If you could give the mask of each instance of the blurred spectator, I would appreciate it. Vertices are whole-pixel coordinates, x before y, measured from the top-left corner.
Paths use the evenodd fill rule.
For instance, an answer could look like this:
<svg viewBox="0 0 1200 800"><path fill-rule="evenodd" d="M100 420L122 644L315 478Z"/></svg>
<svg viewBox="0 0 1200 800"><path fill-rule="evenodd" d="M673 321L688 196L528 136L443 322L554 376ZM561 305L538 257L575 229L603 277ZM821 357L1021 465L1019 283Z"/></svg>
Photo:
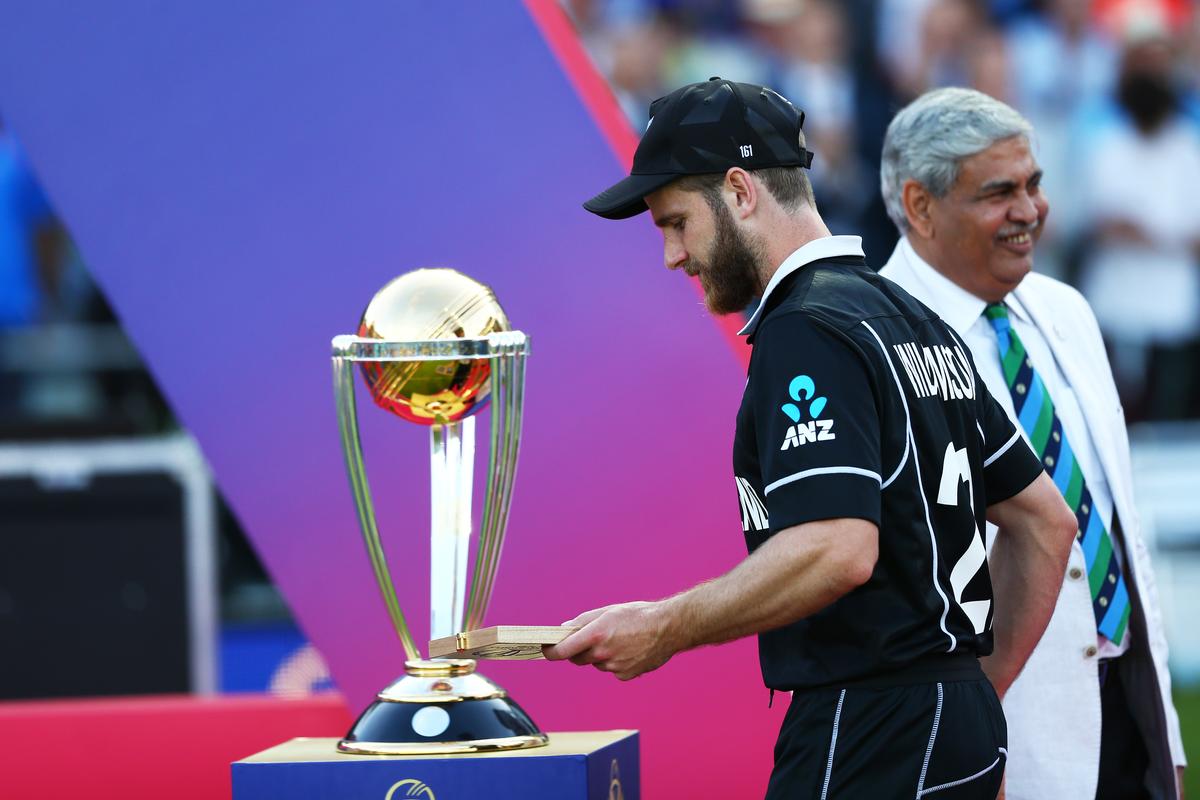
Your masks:
<svg viewBox="0 0 1200 800"><path fill-rule="evenodd" d="M1176 50L1163 25L1151 26L1144 21L1130 31L1112 101L1111 113L1099 122L1082 162L1085 209L1093 242L1080 282L1114 351L1113 365L1129 418L1178 418L1196 413L1197 360L1200 356L1200 128L1183 110L1186 101L1175 77Z"/></svg>
<svg viewBox="0 0 1200 800"><path fill-rule="evenodd" d="M36 319L40 308L43 283L49 273L50 247L55 226L52 212L28 168L18 144L0 121L0 328L27 325Z"/></svg>
<svg viewBox="0 0 1200 800"><path fill-rule="evenodd" d="M914 98L930 88L969 84L975 47L981 37L989 33L983 8L973 0L885 0L881 26L879 30L881 52L892 71L894 83L903 100Z"/></svg>
<svg viewBox="0 0 1200 800"><path fill-rule="evenodd" d="M1173 30L1178 30L1195 12L1195 0L1092 0L1092 14L1110 30L1120 32L1128 30L1131 25L1137 25L1149 14L1160 24L1164 24Z"/></svg>
<svg viewBox="0 0 1200 800"><path fill-rule="evenodd" d="M604 15L604 4L599 0L562 0L562 5L582 43L595 59L598 54L609 24ZM607 73L605 65L597 65Z"/></svg>
<svg viewBox="0 0 1200 800"><path fill-rule="evenodd" d="M1079 173L1077 132L1071 128L1082 112L1100 101L1114 84L1117 64L1117 50L1090 12L1091 0L1046 0L1044 11L1024 17L1013 24L1006 36L1010 57L1012 103L1035 125L1037 157L1045 170L1043 190L1055 209L1039 246L1039 271L1067 277L1076 254L1071 248L1078 239L1082 222L1084 180Z"/></svg>
<svg viewBox="0 0 1200 800"><path fill-rule="evenodd" d="M772 55L753 40L746 29L748 23L767 22L785 15L801 0L744 0L740 3L728 2L720 3L725 13L721 16L710 10L705 16L698 11L712 4L699 2L685 14L679 12L673 17L680 35L667 64L664 83L667 91L688 83L703 81L713 76L720 76L739 81L764 84L769 83ZM681 9L689 4L678 3L676 7Z"/></svg>
<svg viewBox="0 0 1200 800"><path fill-rule="evenodd" d="M830 230L835 233L857 233L858 221L875 194L873 173L859 159L856 138L856 81L853 73L847 27L840 5L829 0L807 0L789 3L792 13L776 22L770 34L778 59L776 88L806 112L805 129L809 148L815 153L811 176L814 189Z"/></svg>
<svg viewBox="0 0 1200 800"><path fill-rule="evenodd" d="M1044 13L1029 15L1014 23L1007 36L1011 57L1013 93L1012 99L1039 129L1043 120L1055 121L1068 118L1085 103L1095 101L1112 85L1116 64L1116 55L1111 44L1089 14L1091 0L1048 0Z"/></svg>
<svg viewBox="0 0 1200 800"><path fill-rule="evenodd" d="M897 88L901 83L896 76L911 74L915 72L921 60L922 34L923 24L930 7L936 0L880 0L875 29L875 49Z"/></svg>
<svg viewBox="0 0 1200 800"><path fill-rule="evenodd" d="M967 67L970 86L996 99L1009 103L1012 99L1012 92L1010 88L1010 57L1008 45L1004 37L1000 32L984 28L976 35L967 63Z"/></svg>
<svg viewBox="0 0 1200 800"><path fill-rule="evenodd" d="M0 125L0 441L111 435L158 431L174 425L154 384L91 279L78 254L37 183L15 138Z"/></svg>
<svg viewBox="0 0 1200 800"><path fill-rule="evenodd" d="M18 144L0 120L0 335L9 330L26 326L38 319L42 304L43 288L49 277L54 225L51 209L31 174ZM27 386L23 376L3 373L4 364L0 362L0 415L11 416L12 412L22 401Z"/></svg>
<svg viewBox="0 0 1200 800"><path fill-rule="evenodd" d="M1194 96L1200 91L1200 13L1196 13L1182 26L1181 41L1180 75L1190 93Z"/></svg>
<svg viewBox="0 0 1200 800"><path fill-rule="evenodd" d="M615 31L609 42L609 55L611 59L610 80L622 109L639 131L648 123L648 106L655 99L666 93L663 84L664 63L673 39L673 33L666 23L657 18L650 18L621 28Z"/></svg>

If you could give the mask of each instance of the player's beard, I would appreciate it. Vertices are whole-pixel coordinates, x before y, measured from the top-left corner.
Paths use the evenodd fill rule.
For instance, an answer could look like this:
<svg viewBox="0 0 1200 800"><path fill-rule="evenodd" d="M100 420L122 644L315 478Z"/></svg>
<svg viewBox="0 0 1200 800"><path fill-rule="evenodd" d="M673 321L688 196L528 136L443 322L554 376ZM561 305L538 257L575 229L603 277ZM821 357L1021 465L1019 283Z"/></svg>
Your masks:
<svg viewBox="0 0 1200 800"><path fill-rule="evenodd" d="M713 209L716 229L713 244L707 260L702 261L693 257L690 271L698 274L705 296L705 305L712 314L723 315L742 311L756 299L763 289L759 275L760 252L738 229L728 209L721 203L715 203Z"/></svg>

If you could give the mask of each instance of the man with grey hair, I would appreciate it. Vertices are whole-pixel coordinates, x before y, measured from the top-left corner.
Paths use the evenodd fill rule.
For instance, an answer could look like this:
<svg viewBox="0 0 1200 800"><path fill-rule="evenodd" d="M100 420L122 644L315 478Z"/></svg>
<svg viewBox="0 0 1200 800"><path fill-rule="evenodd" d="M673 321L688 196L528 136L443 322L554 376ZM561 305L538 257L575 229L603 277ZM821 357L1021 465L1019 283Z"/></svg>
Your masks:
<svg viewBox="0 0 1200 800"><path fill-rule="evenodd" d="M1049 210L1040 186L1041 171L1031 150L1032 126L1011 107L973 90L950 88L926 93L898 113L887 130L882 156L881 186L888 213L903 235L882 273L939 314L969 346L982 379L1031 445L1077 518L1078 530L1053 618L1020 675L999 667L986 670L1003 702L1009 724L1008 798L1174 798L1181 789L1184 757L1177 715L1171 700L1166 648L1153 575L1134 509L1128 440L1121 409L1096 320L1084 298L1070 286L1031 272L1034 248ZM1003 571L1003 559L992 561L997 607L1023 578ZM997 648L1007 633L996 625ZM1005 540L988 536L998 550Z"/></svg>

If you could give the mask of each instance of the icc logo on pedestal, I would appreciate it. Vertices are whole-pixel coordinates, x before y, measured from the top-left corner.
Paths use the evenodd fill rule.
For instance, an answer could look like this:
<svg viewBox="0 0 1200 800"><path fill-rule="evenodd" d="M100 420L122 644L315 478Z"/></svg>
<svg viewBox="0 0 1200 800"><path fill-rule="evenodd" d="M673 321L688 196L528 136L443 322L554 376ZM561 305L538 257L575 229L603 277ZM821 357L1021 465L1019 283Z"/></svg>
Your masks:
<svg viewBox="0 0 1200 800"><path fill-rule="evenodd" d="M385 800L436 800L433 790L418 779L404 779L394 784L386 794Z"/></svg>

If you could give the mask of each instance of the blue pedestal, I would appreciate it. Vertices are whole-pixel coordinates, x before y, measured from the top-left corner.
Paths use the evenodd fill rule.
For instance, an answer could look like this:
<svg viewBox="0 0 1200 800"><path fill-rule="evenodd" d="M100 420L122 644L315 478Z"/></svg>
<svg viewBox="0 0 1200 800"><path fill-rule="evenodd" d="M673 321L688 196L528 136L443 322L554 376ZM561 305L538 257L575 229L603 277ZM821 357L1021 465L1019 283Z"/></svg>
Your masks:
<svg viewBox="0 0 1200 800"><path fill-rule="evenodd" d="M431 756L357 756L337 753L335 738L297 738L232 764L233 800L312 800L330 798L361 798L368 800L524 800L531 798L554 798L558 800L638 800L641 793L637 731L608 731L600 732L551 733L548 746L508 752Z"/></svg>

